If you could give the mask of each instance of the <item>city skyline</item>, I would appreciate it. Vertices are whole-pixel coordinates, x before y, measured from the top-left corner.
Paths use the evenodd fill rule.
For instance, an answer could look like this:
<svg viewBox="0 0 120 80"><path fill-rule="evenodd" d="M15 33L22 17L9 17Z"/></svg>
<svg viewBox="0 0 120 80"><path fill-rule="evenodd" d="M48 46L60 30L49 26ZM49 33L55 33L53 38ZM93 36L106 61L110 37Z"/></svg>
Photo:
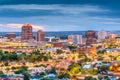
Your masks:
<svg viewBox="0 0 120 80"><path fill-rule="evenodd" d="M94 31L103 30L111 30L109 31L116 30L120 30L120 26L119 28L120 22L120 15L119 17L120 9L119 11L120 6L119 5L120 1L118 0L114 1L114 0L91 0L53 0L50 1L48 0L42 1L44 0L28 0L30 1L22 0L16 0L18 1L12 0L13 1L7 0L1 0L0 3L0 32L20 32L21 30L22 25L25 23L29 23L33 26L33 30L36 31L40 29L42 29L45 31L77 31L96 30Z"/></svg>

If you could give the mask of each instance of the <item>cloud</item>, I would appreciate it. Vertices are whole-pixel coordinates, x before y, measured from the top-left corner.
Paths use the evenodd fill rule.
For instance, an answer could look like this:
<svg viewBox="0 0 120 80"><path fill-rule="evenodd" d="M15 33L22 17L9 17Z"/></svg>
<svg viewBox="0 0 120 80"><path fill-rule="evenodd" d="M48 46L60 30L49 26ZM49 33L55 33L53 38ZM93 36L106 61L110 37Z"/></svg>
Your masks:
<svg viewBox="0 0 120 80"><path fill-rule="evenodd" d="M114 17L109 17L103 16L105 17L99 16L94 16L96 17L92 17L92 19L97 20L102 20L111 21L115 20L113 21L120 21L120 18L119 17L115 18L117 17L113 18Z"/></svg>
<svg viewBox="0 0 120 80"><path fill-rule="evenodd" d="M24 13L31 14L33 12L32 16L33 15L34 16L38 14L36 14L34 15L35 12L39 13L40 16L42 11L45 15L45 10L47 12L48 10L48 13L46 15L52 14L50 15L54 14L52 15L59 14L70 15L68 14L72 15L73 13L73 15L86 14L92 12L97 13L106 12L110 12L110 10L109 9L105 9L104 7L104 9L98 6L88 5L62 5L58 4L50 5L38 5L32 4L30 5L6 5L0 6L0 10L3 10L4 12L5 8L8 12L8 10L12 10L17 12L18 11L19 12L18 15L22 10L24 14L20 14L22 15L26 14Z"/></svg>
<svg viewBox="0 0 120 80"><path fill-rule="evenodd" d="M15 29L19 29L20 30L21 29L23 24L10 23L8 24L0 24L0 28L3 29L4 28L5 29L9 29L14 31ZM43 26L36 25L32 25L33 29L33 31L36 31L40 29L44 30Z"/></svg>
<svg viewBox="0 0 120 80"><path fill-rule="evenodd" d="M114 25L120 25L120 22L117 22L111 21L109 22L102 22L102 24Z"/></svg>
<svg viewBox="0 0 120 80"><path fill-rule="evenodd" d="M11 29L12 32L13 31L19 31L21 30L21 26L24 24L21 24L22 23L29 22L27 23L33 24L37 24L32 26L37 26L36 29L33 30L36 31L39 29L39 24L40 25L43 25L40 28L42 28L45 30L43 31L79 31L90 30L88 29L93 30L109 30L107 29L111 30L110 29L116 30L114 29L119 29L119 26L120 24L118 24L120 20L119 18L115 18L103 17L99 17L95 18L91 16L78 16L80 17L76 16L75 18L75 16L71 18L70 16L53 16L55 17L51 16L44 16L40 17L29 17L29 18L27 17L23 19L24 18L17 18L16 20L13 18L14 19L8 18L5 19L10 21L6 23L10 24L8 25L11 26L12 26L12 29L11 27L7 27L9 31ZM5 25L3 30L7 28L6 27ZM19 23L20 22L20 24L15 24L16 23ZM1 19L0 19L1 22L3 20ZM14 24L11 24L13 23L14 21ZM19 27L17 28L16 26L17 26ZM2 23L4 23L3 21ZM114 28L115 27L117 28Z"/></svg>
<svg viewBox="0 0 120 80"><path fill-rule="evenodd" d="M5 25L1 24L0 23L0 27L3 27Z"/></svg>
<svg viewBox="0 0 120 80"><path fill-rule="evenodd" d="M97 12L102 11L110 11L107 9L102 9L101 7L92 5L66 5L60 4L46 5L34 5L36 4L27 5L23 4L25 5L6 5L0 6L0 9L13 9L26 10L32 10L30 9L34 10L32 9L46 10L68 10L68 9L73 10L77 10L84 11L82 10L87 11L99 11Z"/></svg>
<svg viewBox="0 0 120 80"><path fill-rule="evenodd" d="M5 24L7 27L12 28L21 28L22 26L22 24L16 24L13 23L9 24Z"/></svg>
<svg viewBox="0 0 120 80"><path fill-rule="evenodd" d="M44 30L44 27L43 26L33 25L32 24L33 28L33 29L37 30L41 29Z"/></svg>
<svg viewBox="0 0 120 80"><path fill-rule="evenodd" d="M120 19L118 18L110 18L110 16L113 15L112 17L115 17L113 16L115 15L110 13L112 13L111 9L110 9L96 5L74 5L54 4L50 5L48 4L44 5L30 4L29 5L25 4L22 4L18 5L6 5L0 6L0 20L2 24L0 27L3 26L5 27L0 29L4 30L7 28L12 31L20 31L21 29L22 23L23 23L27 22L31 24L35 24L37 25L33 25L35 31L39 29L43 29L46 31L71 31L80 30L78 31L91 29L95 30L108 29L114 29L114 27L111 27L115 25L117 27L119 26L118 21L119 23ZM111 15L106 15L109 14L111 14ZM106 25L107 27L107 28L105 27ZM20 24L15 24L18 23ZM41 25L43 26L38 26ZM110 27L112 28L109 28Z"/></svg>

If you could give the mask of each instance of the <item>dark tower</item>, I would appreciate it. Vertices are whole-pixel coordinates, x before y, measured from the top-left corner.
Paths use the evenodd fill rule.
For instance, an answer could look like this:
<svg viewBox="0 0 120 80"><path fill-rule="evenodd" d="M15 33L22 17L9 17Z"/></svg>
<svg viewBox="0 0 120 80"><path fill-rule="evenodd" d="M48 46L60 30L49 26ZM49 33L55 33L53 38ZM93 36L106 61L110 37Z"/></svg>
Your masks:
<svg viewBox="0 0 120 80"><path fill-rule="evenodd" d="M89 30L90 31L85 32L86 42L87 45L94 44L97 42L95 31Z"/></svg>

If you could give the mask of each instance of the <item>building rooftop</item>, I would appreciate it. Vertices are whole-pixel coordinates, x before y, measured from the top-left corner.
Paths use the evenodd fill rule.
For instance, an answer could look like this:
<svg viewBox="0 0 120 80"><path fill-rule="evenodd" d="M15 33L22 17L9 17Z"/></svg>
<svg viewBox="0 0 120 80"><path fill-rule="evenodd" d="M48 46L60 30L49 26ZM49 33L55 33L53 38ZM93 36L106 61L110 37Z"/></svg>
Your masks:
<svg viewBox="0 0 120 80"><path fill-rule="evenodd" d="M27 26L27 27L32 25L28 23L24 23L26 24L23 24L23 26Z"/></svg>

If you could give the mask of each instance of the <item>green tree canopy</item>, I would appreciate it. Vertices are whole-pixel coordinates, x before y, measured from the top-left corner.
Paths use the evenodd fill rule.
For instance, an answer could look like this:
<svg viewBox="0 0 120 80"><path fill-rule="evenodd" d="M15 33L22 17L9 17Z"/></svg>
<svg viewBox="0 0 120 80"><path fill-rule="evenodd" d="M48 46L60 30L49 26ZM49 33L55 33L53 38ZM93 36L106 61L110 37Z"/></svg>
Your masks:
<svg viewBox="0 0 120 80"><path fill-rule="evenodd" d="M90 76L88 76L84 78L86 79L84 80L97 80L97 79Z"/></svg>
<svg viewBox="0 0 120 80"><path fill-rule="evenodd" d="M68 69L71 75L72 74L76 74L80 72L81 66L79 64L75 63L73 64L71 64L68 68Z"/></svg>

